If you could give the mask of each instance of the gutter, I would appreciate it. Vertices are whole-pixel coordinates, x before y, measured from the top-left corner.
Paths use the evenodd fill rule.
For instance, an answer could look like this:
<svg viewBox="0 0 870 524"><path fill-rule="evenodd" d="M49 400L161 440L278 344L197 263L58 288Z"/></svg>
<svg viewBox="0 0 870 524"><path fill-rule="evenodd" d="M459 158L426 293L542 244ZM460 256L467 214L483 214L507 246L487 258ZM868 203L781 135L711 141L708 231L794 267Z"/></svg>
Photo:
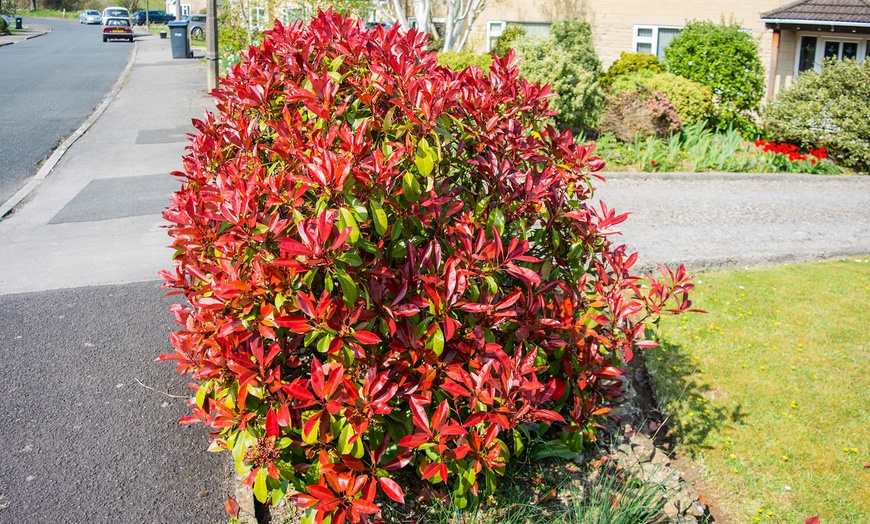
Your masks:
<svg viewBox="0 0 870 524"><path fill-rule="evenodd" d="M805 19L777 19L763 18L758 21L768 24L779 24L802 25L818 25L825 26L848 27L861 27L870 28L870 22L855 22L833 21L829 21Z"/></svg>

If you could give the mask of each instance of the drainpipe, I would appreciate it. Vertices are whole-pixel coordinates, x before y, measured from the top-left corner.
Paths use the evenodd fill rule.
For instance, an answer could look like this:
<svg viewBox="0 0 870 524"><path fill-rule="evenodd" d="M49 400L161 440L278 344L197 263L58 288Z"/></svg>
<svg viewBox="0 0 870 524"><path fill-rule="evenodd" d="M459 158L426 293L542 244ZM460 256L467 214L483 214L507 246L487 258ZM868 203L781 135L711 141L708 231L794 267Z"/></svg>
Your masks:
<svg viewBox="0 0 870 524"><path fill-rule="evenodd" d="M780 29L774 29L772 37L772 48L771 65L769 74L769 78L767 94L767 100L771 100L775 93L775 84L778 65L778 59L780 43Z"/></svg>

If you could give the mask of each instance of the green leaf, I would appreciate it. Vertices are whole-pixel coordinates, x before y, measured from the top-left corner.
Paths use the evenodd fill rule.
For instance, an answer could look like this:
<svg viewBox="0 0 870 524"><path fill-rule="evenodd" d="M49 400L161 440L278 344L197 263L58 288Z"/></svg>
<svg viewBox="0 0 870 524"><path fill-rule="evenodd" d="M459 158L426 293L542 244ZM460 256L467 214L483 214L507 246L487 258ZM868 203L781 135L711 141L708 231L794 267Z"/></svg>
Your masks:
<svg viewBox="0 0 870 524"><path fill-rule="evenodd" d="M415 164L418 170L421 175L428 178L431 174L434 168L434 163L432 158L427 152L423 152L423 156L420 156L420 150L418 150L417 155L415 159Z"/></svg>
<svg viewBox="0 0 870 524"><path fill-rule="evenodd" d="M303 442L310 445L314 444L318 440L319 432L319 428L320 420L318 420L312 428L310 433L306 435L303 425L302 438Z"/></svg>
<svg viewBox="0 0 870 524"><path fill-rule="evenodd" d="M344 301L348 307L352 307L356 303L359 293L357 286L353 279L344 271L336 268L336 275L338 278L342 289Z"/></svg>
<svg viewBox="0 0 870 524"><path fill-rule="evenodd" d="M372 200L370 204L372 211L372 216L376 232L381 236L384 236L387 230L388 226L387 216L382 207L382 204L376 200Z"/></svg>
<svg viewBox="0 0 870 524"><path fill-rule="evenodd" d="M439 327L436 330L427 340L426 344L426 348L432 350L439 356L442 354L445 342L443 333L439 325Z"/></svg>
<svg viewBox="0 0 870 524"><path fill-rule="evenodd" d="M358 254L357 254L356 250L351 250L345 252L340 255L337 259L350 265L356 267L362 266L362 261Z"/></svg>
<svg viewBox="0 0 870 524"><path fill-rule="evenodd" d="M412 172L408 171L403 177L402 182L402 186L405 196L405 197L409 204L414 202L418 202L420 197L420 187L416 178Z"/></svg>
<svg viewBox="0 0 870 524"><path fill-rule="evenodd" d="M354 197L350 197L349 202L351 205L351 209L357 222L364 222L368 220L369 214L367 208L358 199Z"/></svg>
<svg viewBox="0 0 870 524"><path fill-rule="evenodd" d="M345 425L340 434L337 444L337 449L341 454L345 455L350 454L353 448L353 445L349 443L353 429L351 424Z"/></svg>
<svg viewBox="0 0 870 524"><path fill-rule="evenodd" d="M488 221L488 227L495 227L500 235L504 235L505 219L504 215L500 208L495 208L490 214Z"/></svg>
<svg viewBox="0 0 870 524"><path fill-rule="evenodd" d="M207 380L206 382L202 383L200 387L199 387L195 396L196 404L202 409L204 402L206 393L209 388L211 384L211 380Z"/></svg>
<svg viewBox="0 0 870 524"><path fill-rule="evenodd" d="M318 340L317 346L317 350L322 353L326 353L328 350L331 343L334 338L331 334L324 334L324 336Z"/></svg>
<svg viewBox="0 0 870 524"><path fill-rule="evenodd" d="M342 230L350 226L351 230L349 238L351 244L355 244L359 238L359 229L356 221L348 208L341 208L339 211L339 229Z"/></svg>
<svg viewBox="0 0 870 524"><path fill-rule="evenodd" d="M266 478L267 474L265 468L261 467L258 471L254 483L253 488L253 492L256 498L261 502L265 503L268 498L268 492L266 484Z"/></svg>

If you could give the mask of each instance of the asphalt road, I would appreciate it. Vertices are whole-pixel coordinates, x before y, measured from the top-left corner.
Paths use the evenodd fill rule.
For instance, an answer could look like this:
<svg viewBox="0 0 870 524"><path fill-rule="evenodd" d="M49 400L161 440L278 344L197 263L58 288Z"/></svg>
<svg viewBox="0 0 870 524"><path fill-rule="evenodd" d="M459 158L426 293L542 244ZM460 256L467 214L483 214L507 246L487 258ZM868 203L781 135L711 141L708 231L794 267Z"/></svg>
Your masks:
<svg viewBox="0 0 870 524"><path fill-rule="evenodd" d="M184 380L171 372L171 366L154 363L156 348L170 349L166 334L174 327L168 309L173 297L165 298L158 282L115 285L0 296L0 416L3 437L0 445L0 523L122 523L211 524L227 522L222 500L234 490L228 455L204 452L205 430L202 426L178 426L177 419L190 413L183 399L167 396L189 394Z"/></svg>
<svg viewBox="0 0 870 524"><path fill-rule="evenodd" d="M0 203L4 202L14 194L37 172L39 163L47 158L59 143L73 132L92 113L109 91L128 61L132 48L128 42L102 43L99 25L82 25L70 20L42 19L25 19L25 23L33 22L52 27L51 33L13 45L0 47L0 161Z"/></svg>

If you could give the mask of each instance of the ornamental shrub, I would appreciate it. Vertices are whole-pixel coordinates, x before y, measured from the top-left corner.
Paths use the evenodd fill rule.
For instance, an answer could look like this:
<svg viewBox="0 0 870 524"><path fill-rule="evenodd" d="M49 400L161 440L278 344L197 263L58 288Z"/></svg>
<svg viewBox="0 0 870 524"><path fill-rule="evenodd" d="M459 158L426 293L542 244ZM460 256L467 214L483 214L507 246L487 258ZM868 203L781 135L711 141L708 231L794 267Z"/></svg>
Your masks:
<svg viewBox="0 0 870 524"><path fill-rule="evenodd" d="M630 73L643 72L658 73L662 73L666 70L656 55L648 53L630 53L622 52L620 56L608 69L606 73L602 74L599 78L599 82L605 89L612 85L617 78Z"/></svg>
<svg viewBox="0 0 870 524"><path fill-rule="evenodd" d="M629 73L616 77L613 82L608 88L607 93L612 96L615 96L628 91L637 91L646 85L647 81L654 77L657 74L647 70L642 70L635 72Z"/></svg>
<svg viewBox="0 0 870 524"><path fill-rule="evenodd" d="M638 89L623 92L608 98L608 104L600 122L600 129L602 133L611 133L623 142L632 142L639 138L644 138L654 136L664 137L681 129L683 123L679 115L666 94L638 85Z"/></svg>
<svg viewBox="0 0 870 524"><path fill-rule="evenodd" d="M646 86L653 90L664 93L673 105L685 126L709 118L712 110L712 90L708 87L683 77L669 73L663 73L652 77L645 82Z"/></svg>
<svg viewBox="0 0 870 524"><path fill-rule="evenodd" d="M364 29L362 23L326 11L305 26L275 24L258 48L250 48L214 93L217 111L201 120L183 161L182 183L165 214L176 251L173 270L161 272L166 284L189 301L171 308L181 329L170 336L175 352L161 356L198 381L187 423L203 422L215 430L213 448L229 450L258 500L279 502L292 484L306 522L366 522L378 509L374 502L379 492L401 504L405 489L389 477L403 468L449 492L458 507L472 506L493 490L509 459L534 452L533 439L551 439L548 449L577 450L595 434L595 422L608 411L605 402L619 394L620 369L638 347L645 347L644 322L662 312L687 310L690 284L683 267L642 283L629 272L637 257L609 240L625 216L591 201L591 180L603 166L590 145L578 145L571 134L545 126L549 89L520 78L511 53L495 60L488 75L473 67L459 72L437 65L437 55L425 50L426 35L413 31Z"/></svg>
<svg viewBox="0 0 870 524"><path fill-rule="evenodd" d="M6 22L4 18L0 18L0 35L8 33L7 32L8 27Z"/></svg>
<svg viewBox="0 0 870 524"><path fill-rule="evenodd" d="M565 48L552 34L545 37L532 36L518 37L514 43L516 52L520 59L520 71L524 77L530 81L549 85L556 98L550 102L550 107L558 113L555 117L555 121L561 128L582 129L590 129L595 127L605 101L604 96L597 82L597 70L585 68L584 63L591 67L600 64L591 46L591 35L587 47L574 40L569 41L571 48ZM587 53L571 54L571 49L593 52L591 56Z"/></svg>
<svg viewBox="0 0 870 524"><path fill-rule="evenodd" d="M438 64L443 65L455 71L459 71L471 66L477 67L482 70L488 70L493 60L492 55L486 54L479 54L466 50L459 52L451 51L438 53Z"/></svg>
<svg viewBox="0 0 870 524"><path fill-rule="evenodd" d="M864 172L870 172L870 107L867 102L870 98L870 60L857 64L854 60L826 61L820 73L809 71L801 73L790 86L782 90L764 109L765 130L773 140L795 144L804 149L814 148L825 148L830 156L842 165Z"/></svg>
<svg viewBox="0 0 870 524"><path fill-rule="evenodd" d="M765 91L766 81L757 43L734 21L727 23L723 20L718 24L708 21L690 21L682 31L673 39L665 50L667 70L711 88L715 107L716 124L722 129L731 126L750 129L751 118L748 113L756 110Z"/></svg>
<svg viewBox="0 0 870 524"><path fill-rule="evenodd" d="M523 27L516 24L508 24L496 41L491 52L497 56L505 56L513 48L514 42L518 37L526 36L526 31Z"/></svg>
<svg viewBox="0 0 870 524"><path fill-rule="evenodd" d="M601 72L601 64L593 44L591 25L588 21L579 19L555 21L550 27L549 31L559 48L582 66L586 70L591 72L598 76Z"/></svg>

